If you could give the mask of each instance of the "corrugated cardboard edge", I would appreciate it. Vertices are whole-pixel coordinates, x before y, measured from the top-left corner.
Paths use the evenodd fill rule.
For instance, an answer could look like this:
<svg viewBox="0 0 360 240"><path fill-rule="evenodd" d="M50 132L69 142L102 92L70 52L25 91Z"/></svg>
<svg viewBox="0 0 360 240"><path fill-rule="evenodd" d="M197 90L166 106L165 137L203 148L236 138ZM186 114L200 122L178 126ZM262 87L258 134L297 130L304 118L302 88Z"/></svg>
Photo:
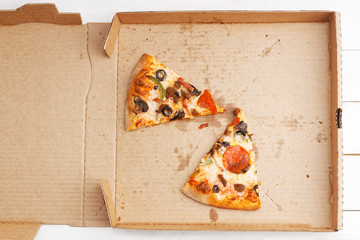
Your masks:
<svg viewBox="0 0 360 240"><path fill-rule="evenodd" d="M102 191L104 196L105 204L107 209L108 215L110 221L110 225L113 227L116 227L117 223L115 207L113 199L113 194L112 194L110 186L108 180L102 180L100 183Z"/></svg>
<svg viewBox="0 0 360 240"><path fill-rule="evenodd" d="M40 223L0 223L0 238L9 240L13 239L20 240L30 240L34 239L41 225Z"/></svg>
<svg viewBox="0 0 360 240"><path fill-rule="evenodd" d="M104 49L109 58L111 57L117 40L121 24L122 23L128 23L139 24L148 23L152 24L165 23L236 23L272 23L279 22L277 23L286 22L329 22L329 16L334 12L330 11L170 11L172 12L128 12L116 13L113 18L112 23L104 43ZM242 17L238 18L239 12L242 12ZM144 14L146 14L146 18L144 18Z"/></svg>
<svg viewBox="0 0 360 240"><path fill-rule="evenodd" d="M131 229L152 230L197 230L220 231L279 231L292 232L296 231L307 232L333 232L336 230L329 228L315 228L305 225L270 225L241 224L242 225L236 224L214 224L216 223L208 224L162 224L164 225L145 223L141 224L135 223L137 224L123 224L119 223L114 227L119 228Z"/></svg>
<svg viewBox="0 0 360 240"><path fill-rule="evenodd" d="M55 5L56 4L27 4L15 10L10 10L0 11L0 25L13 25L25 23L30 23L34 22L43 23L50 23L64 25L81 25L82 21L81 17L79 13L59 13Z"/></svg>
<svg viewBox="0 0 360 240"><path fill-rule="evenodd" d="M335 12L331 14L329 21L330 35L330 40L331 44L330 49L330 53L331 81L332 79L331 88L331 114L332 124L331 128L332 142L331 155L332 161L331 168L332 192L332 229L339 230L343 228L343 165L342 150L343 146L342 140L341 117L342 101L342 77L341 54L341 31L340 12Z"/></svg>

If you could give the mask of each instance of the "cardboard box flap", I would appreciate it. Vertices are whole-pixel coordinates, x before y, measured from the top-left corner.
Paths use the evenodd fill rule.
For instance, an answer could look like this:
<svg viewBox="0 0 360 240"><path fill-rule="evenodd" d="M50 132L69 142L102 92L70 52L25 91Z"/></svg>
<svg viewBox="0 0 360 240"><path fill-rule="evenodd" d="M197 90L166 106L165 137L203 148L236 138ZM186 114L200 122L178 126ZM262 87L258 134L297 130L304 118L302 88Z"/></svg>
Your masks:
<svg viewBox="0 0 360 240"><path fill-rule="evenodd" d="M332 11L174 11L172 12L124 12L115 14L104 45L104 49L108 56L110 57L114 48L114 45L118 36L120 25L129 23L134 24L145 24L188 23L274 23L297 22L324 22L328 21ZM239 17L239 13L241 13L241 17Z"/></svg>
<svg viewBox="0 0 360 240"><path fill-rule="evenodd" d="M113 196L108 180L103 180L100 182L101 188L103 193L107 211L110 222L111 227L115 227L117 222L115 209L115 205L113 199L114 194Z"/></svg>
<svg viewBox="0 0 360 240"><path fill-rule="evenodd" d="M27 23L15 25L5 25L0 28L0 64L1 75L0 102L2 106L0 110L0 159L1 163L0 174L0 191L3 195L0 200L0 222L40 222L46 224L68 224L74 226L109 226L105 204L99 183L99 179L109 179L113 187L114 177L116 118L116 88L117 65L116 59L107 58L101 47L110 24L105 23L81 25L64 25L40 23Z"/></svg>
<svg viewBox="0 0 360 240"><path fill-rule="evenodd" d="M35 237L41 225L40 223L0 223L0 237L1 239L12 240L33 240Z"/></svg>
<svg viewBox="0 0 360 240"><path fill-rule="evenodd" d="M59 13L55 5L56 4L27 4L15 10L0 10L0 25L14 25L24 23L31 23L35 22L60 24L61 25L81 25L82 21L80 13Z"/></svg>
<svg viewBox="0 0 360 240"><path fill-rule="evenodd" d="M103 47L108 57L111 57L115 47L115 45L118 39L118 36L120 28L120 21L117 14L116 14L113 19L110 27L105 40L104 45Z"/></svg>

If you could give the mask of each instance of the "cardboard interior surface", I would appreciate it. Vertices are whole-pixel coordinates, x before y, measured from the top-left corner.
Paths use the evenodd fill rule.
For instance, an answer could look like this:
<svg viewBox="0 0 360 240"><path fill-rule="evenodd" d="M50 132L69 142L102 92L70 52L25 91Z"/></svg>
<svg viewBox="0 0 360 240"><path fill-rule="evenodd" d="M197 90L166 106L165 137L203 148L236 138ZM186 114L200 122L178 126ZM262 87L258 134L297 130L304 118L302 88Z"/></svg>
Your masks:
<svg viewBox="0 0 360 240"><path fill-rule="evenodd" d="M341 108L341 72L339 15L332 12L235 12L137 13L117 14L111 25L104 23L93 23L82 25L79 14L62 14L51 4L29 5L13 11L0 11L0 154L0 232L10 233L22 229L29 234L41 224L68 224L74 226L109 226L109 217L113 227L156 229L302 230L323 231L342 229L342 150L341 129L336 129L335 118L336 109ZM260 211L251 212L219 209L202 205L181 194L180 189L205 154L232 120L231 112L235 106L245 110L256 148L258 174L261 181L260 192L263 205ZM129 132L124 131L124 105L131 71L143 53L150 53L200 89L209 88L216 101L228 109L226 113L175 122ZM198 126L207 121L210 127L199 130ZM99 183L102 178L108 180L102 182L103 197ZM113 57L108 58L102 48L105 41L105 52Z"/></svg>
<svg viewBox="0 0 360 240"><path fill-rule="evenodd" d="M304 18L282 23L246 23L251 21L228 23L228 19L223 19L218 23L209 24L205 19L195 22L198 12L188 18L177 13L161 22L156 13L116 14L104 49L110 56L112 51L109 42L115 43L113 37L115 32L118 42L118 54L113 54L118 60L118 87L117 152L115 183L115 216L109 216L117 221L111 225L119 227L161 229L232 229L255 230L333 230L341 228L341 178L341 138L338 134L334 114L341 105L341 90L341 77L338 73L340 65L338 51L339 27L334 22L338 16L334 13L328 15L327 21L311 18L306 22ZM261 181L260 192L263 206L259 211L251 212L212 208L196 202L183 195L180 190L198 164L200 159L220 136L233 117L231 112L236 106L246 110L250 132L254 133L253 139L256 149L258 174ZM129 132L124 130L124 111L130 74L144 52L154 56L200 89L210 89L216 102L228 109L227 113L175 122ZM209 122L209 127L199 130L198 125Z"/></svg>
<svg viewBox="0 0 360 240"><path fill-rule="evenodd" d="M114 179L116 96L116 59L108 59L101 48L110 24L99 24L75 25L68 21L68 25L41 23L30 23L11 25L8 21L0 27L0 80L1 84L0 109L0 163L0 192L2 196L0 200L0 222L32 222L52 224L68 224L74 226L109 226L106 209L99 183L104 177ZM38 9L49 9L54 12L54 5L30 5ZM19 11L12 11L15 15Z"/></svg>

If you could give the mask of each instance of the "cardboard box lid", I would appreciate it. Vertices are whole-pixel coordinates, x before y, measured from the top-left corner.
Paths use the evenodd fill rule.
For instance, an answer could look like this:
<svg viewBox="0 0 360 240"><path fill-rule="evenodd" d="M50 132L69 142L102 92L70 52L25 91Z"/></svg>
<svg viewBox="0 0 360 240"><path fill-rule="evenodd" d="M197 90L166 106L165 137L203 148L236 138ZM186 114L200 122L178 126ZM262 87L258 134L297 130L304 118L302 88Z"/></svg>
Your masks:
<svg viewBox="0 0 360 240"><path fill-rule="evenodd" d="M110 199L115 196L114 206L112 202L107 203L111 225L117 227L156 229L210 229L331 231L342 228L342 130L338 128L337 112L341 109L341 83L340 13L335 12L172 12L116 13L103 48L108 55L118 59L118 86L127 85L132 68L144 51L151 54L202 89L209 87L218 102L231 110L235 105L244 108L248 114L249 126L255 134L255 143L257 147L259 176L263 181L262 191L263 207L258 214L216 209L218 221L211 220L211 214L205 212L211 208L197 204L181 195L179 190L202 156L219 136L215 130L224 127L230 122L231 115L217 115L140 130L128 133L123 130L123 111L127 88L118 88L118 140L114 196L108 191L104 191L105 198ZM281 174L288 179L271 186L276 177L264 170L269 167L276 172L274 166L289 172ZM210 122L211 129L198 138L195 124ZM225 81L231 81L236 88L246 85L240 96L234 88L220 88ZM131 146L141 142L144 155ZM275 158L271 153L271 149L278 149ZM148 199L142 205L135 199ZM193 131L188 137L180 132ZM287 217L277 211L289 211ZM293 193L306 191L295 198ZM276 209L271 218L270 206ZM157 145L146 146L146 140ZM163 182L174 178L174 184ZM173 134L177 134L177 141L172 140ZM160 150L174 148L173 152ZM177 158L181 163L168 160ZM260 215L262 221L253 220ZM301 169L291 169L292 164ZM138 179L139 170L143 176ZM147 164L142 167L145 157ZM102 189L107 189L105 181ZM196 217L190 214L197 211ZM264 91L264 85L270 89ZM310 108L304 108L302 102ZM294 199L286 198L290 194ZM222 76L221 72L226 73L226 77ZM291 102L292 108L286 107ZM267 24L250 24L256 22ZM266 110L264 106L275 111ZM306 164L300 161L303 157Z"/></svg>
<svg viewBox="0 0 360 240"><path fill-rule="evenodd" d="M1 231L15 229L23 223L66 224L74 226L109 226L107 214L99 183L100 179L107 178L113 179L114 173L116 113L116 59L108 59L101 48L109 25L105 23L82 25L80 14L59 14L54 4L28 4L14 11L0 11L0 72L1 90L0 145L0 192L3 193L0 202L0 222L4 222ZM24 229L33 226L38 229L38 225L26 225ZM8 225L15 222L17 225Z"/></svg>

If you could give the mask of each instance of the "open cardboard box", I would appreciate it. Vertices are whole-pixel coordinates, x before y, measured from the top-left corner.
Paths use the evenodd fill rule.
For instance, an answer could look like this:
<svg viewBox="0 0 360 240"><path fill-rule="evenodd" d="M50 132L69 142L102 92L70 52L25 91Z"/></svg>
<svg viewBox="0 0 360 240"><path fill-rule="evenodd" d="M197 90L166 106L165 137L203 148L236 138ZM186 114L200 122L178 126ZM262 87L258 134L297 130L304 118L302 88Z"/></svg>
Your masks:
<svg viewBox="0 0 360 240"><path fill-rule="evenodd" d="M79 14L59 14L53 4L26 5L15 11L0 11L0 79L1 83L0 146L0 204L0 234L20 234L19 229L36 232L39 224L68 224L74 226L108 226L109 219L112 227L152 229L279 230L292 231L334 231L342 228L342 166L340 13L327 11L264 12L237 11L221 12L161 12L117 13L111 25L104 23L89 23L82 26ZM245 110L256 148L258 174L262 184L260 188L262 208L253 212L219 209L199 204L183 195L180 190L200 160L232 120L232 111L235 106ZM201 89L209 88L218 104L228 108L226 113L175 122L129 132L124 129L124 106L131 71L143 53L151 54ZM199 131L198 125L209 122L209 127Z"/></svg>

